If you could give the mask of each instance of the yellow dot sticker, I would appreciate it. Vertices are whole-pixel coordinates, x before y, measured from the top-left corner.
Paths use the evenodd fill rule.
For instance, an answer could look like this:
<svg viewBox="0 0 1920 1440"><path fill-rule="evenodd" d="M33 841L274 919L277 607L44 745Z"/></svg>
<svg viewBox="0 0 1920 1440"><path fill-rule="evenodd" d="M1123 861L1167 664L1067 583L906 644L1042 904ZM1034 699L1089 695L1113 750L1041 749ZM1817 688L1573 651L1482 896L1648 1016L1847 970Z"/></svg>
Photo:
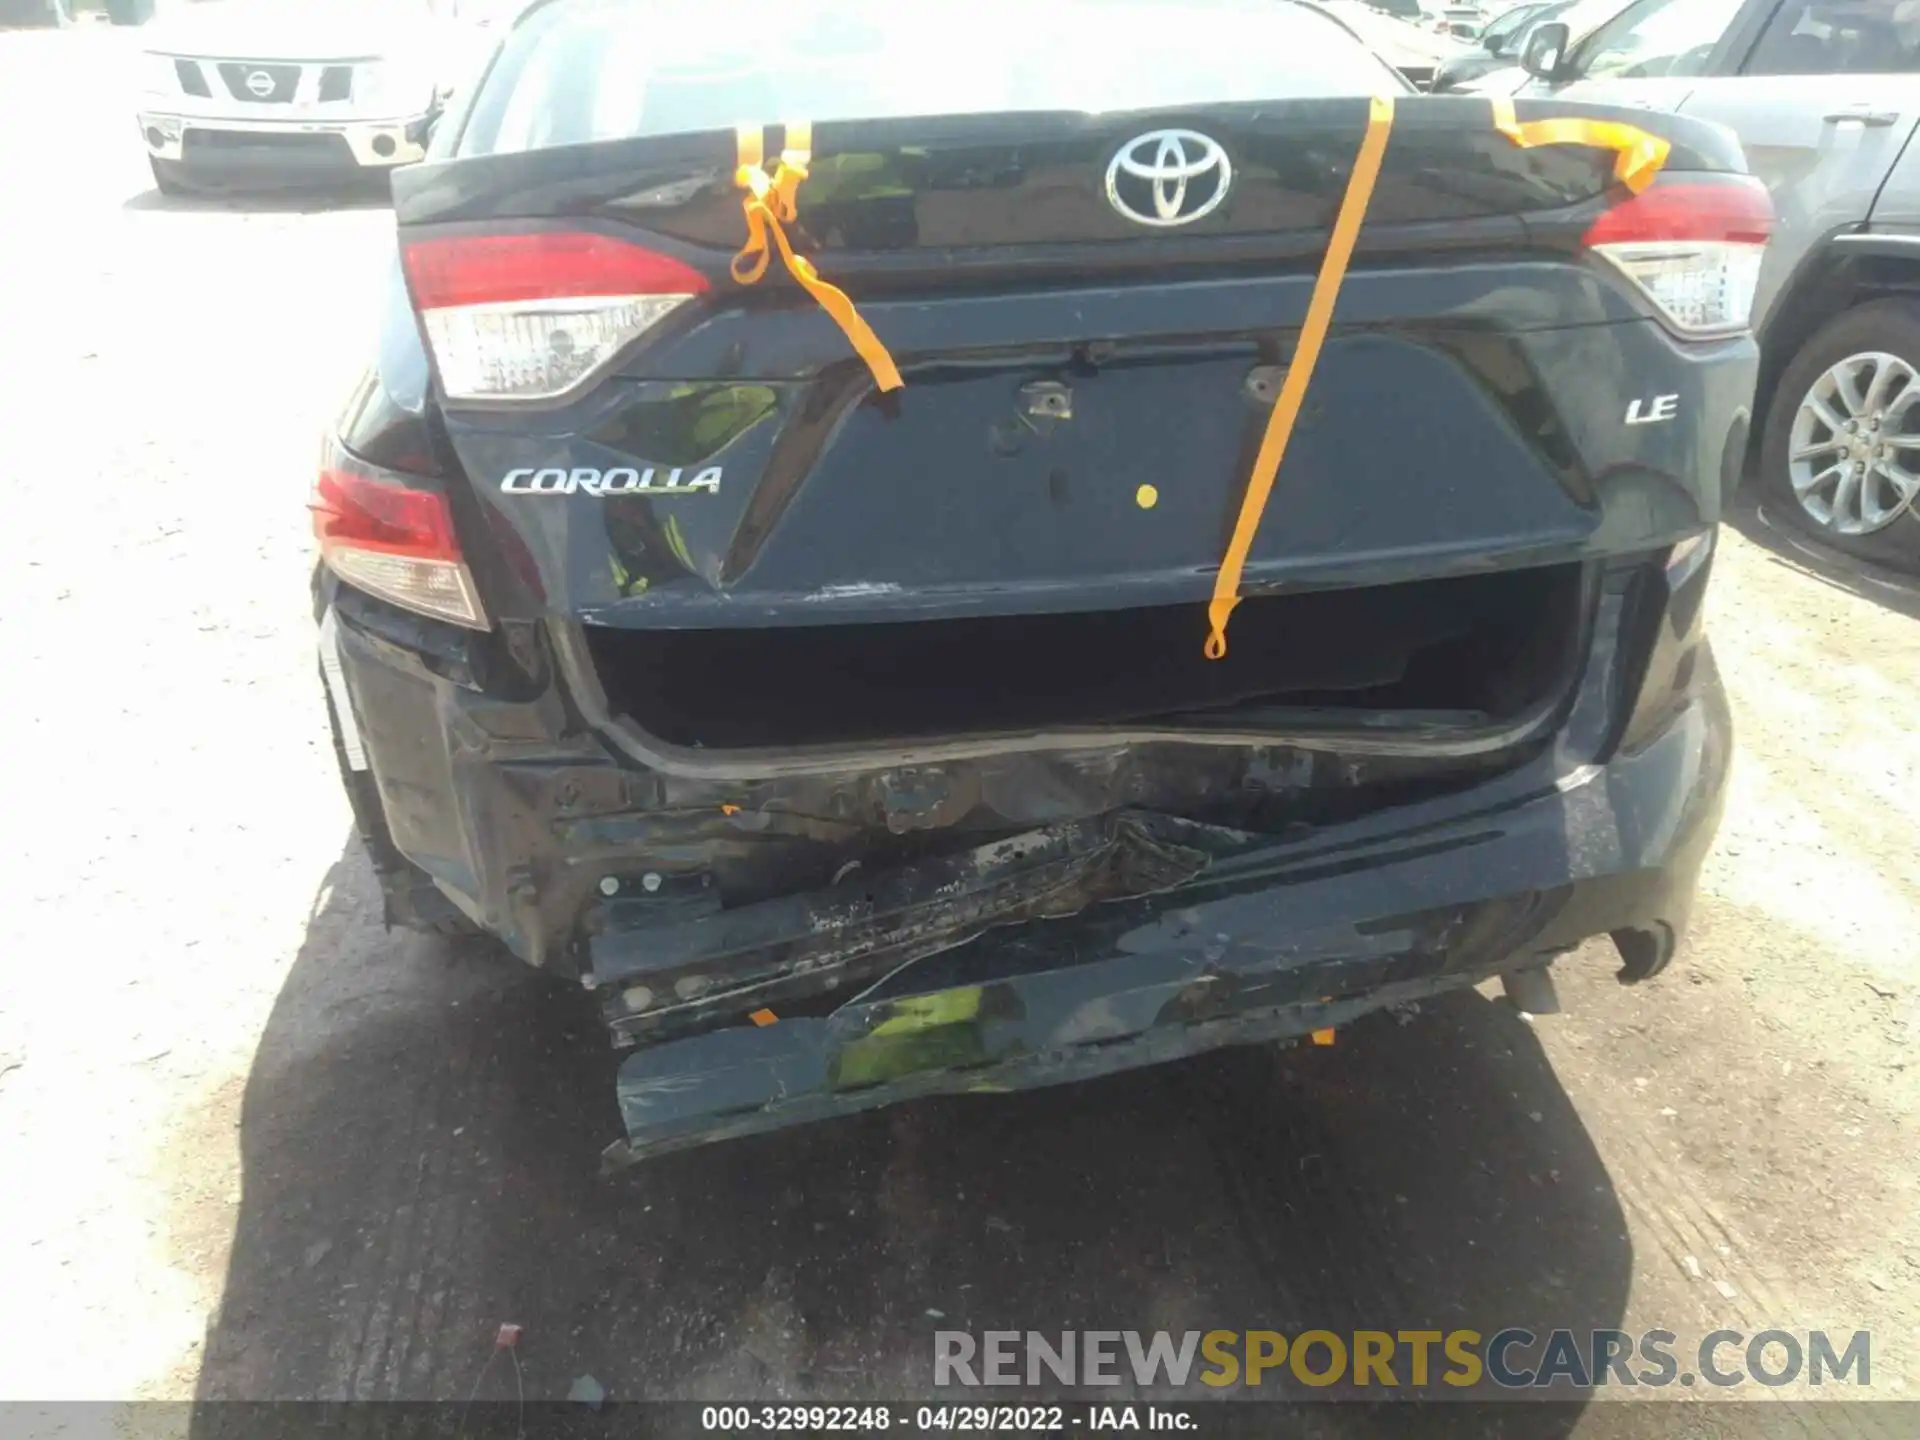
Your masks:
<svg viewBox="0 0 1920 1440"><path fill-rule="evenodd" d="M1158 492L1156 488L1149 484L1142 484L1136 492L1136 501L1141 509L1151 509L1157 504Z"/></svg>

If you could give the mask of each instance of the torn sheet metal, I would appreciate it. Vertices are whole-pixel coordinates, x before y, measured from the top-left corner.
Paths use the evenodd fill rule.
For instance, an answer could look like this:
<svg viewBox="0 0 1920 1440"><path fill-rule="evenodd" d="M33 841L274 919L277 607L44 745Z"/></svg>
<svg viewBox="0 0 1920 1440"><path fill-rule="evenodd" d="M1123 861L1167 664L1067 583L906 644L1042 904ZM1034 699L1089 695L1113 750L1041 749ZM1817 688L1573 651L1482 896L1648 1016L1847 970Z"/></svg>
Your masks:
<svg viewBox="0 0 1920 1440"><path fill-rule="evenodd" d="M1236 831L1143 812L1123 811L1040 829L831 886L671 923L602 930L589 941L592 983L606 991L606 1017L615 1028L637 1035L739 1007L730 997L747 994L772 1006L876 977L918 959L964 944L996 926L1078 913L1099 901L1159 893L1195 879L1216 855L1245 845L1252 837Z"/></svg>
<svg viewBox="0 0 1920 1440"><path fill-rule="evenodd" d="M1083 964L1057 949L1047 967L1007 973L1029 957L992 942L909 966L828 1016L724 1029L644 1049L622 1064L616 1090L629 1139L606 1152L609 1165L706 1142L882 1106L915 1096L1036 1088L1189 1055L1224 1045L1310 1035L1374 1009L1473 983L1498 962L1530 917L1528 906L1498 904L1417 916L1388 928L1336 926L1295 936L1206 937L1190 945L1168 944L1158 926L1125 937L1101 960Z"/></svg>

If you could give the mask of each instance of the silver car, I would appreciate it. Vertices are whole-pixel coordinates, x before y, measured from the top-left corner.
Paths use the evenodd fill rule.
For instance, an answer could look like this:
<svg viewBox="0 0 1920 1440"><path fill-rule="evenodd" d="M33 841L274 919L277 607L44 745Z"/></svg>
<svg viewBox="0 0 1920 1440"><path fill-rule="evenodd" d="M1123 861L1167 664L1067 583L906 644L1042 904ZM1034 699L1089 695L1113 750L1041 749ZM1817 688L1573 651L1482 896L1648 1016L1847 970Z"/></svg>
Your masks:
<svg viewBox="0 0 1920 1440"><path fill-rule="evenodd" d="M1752 169L1769 187L1778 217L1753 304L1763 361L1753 423L1757 476L1775 513L1849 552L1920 571L1920 187L1920 0L1591 0L1527 35L1520 72L1486 77L1471 90L1628 103L1722 122L1739 134Z"/></svg>
<svg viewBox="0 0 1920 1440"><path fill-rule="evenodd" d="M421 159L438 102L442 62L451 47L445 29L428 5L362 0L311 6L291 0L231 0L170 11L143 36L136 115L158 188L170 193L211 184L258 184L378 172Z"/></svg>

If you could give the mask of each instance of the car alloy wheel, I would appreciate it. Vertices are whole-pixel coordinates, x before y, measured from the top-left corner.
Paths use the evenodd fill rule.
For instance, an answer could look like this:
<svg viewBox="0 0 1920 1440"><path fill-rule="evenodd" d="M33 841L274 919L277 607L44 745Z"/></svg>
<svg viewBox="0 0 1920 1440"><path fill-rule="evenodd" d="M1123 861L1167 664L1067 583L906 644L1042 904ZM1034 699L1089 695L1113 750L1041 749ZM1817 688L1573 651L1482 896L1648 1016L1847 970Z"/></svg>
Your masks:
<svg viewBox="0 0 1920 1440"><path fill-rule="evenodd" d="M1803 510L1820 528L1842 535L1866 535L1881 530L1904 514L1920 492L1920 374L1902 357L1878 350L1849 355L1820 374L1801 400L1789 433L1788 479Z"/></svg>

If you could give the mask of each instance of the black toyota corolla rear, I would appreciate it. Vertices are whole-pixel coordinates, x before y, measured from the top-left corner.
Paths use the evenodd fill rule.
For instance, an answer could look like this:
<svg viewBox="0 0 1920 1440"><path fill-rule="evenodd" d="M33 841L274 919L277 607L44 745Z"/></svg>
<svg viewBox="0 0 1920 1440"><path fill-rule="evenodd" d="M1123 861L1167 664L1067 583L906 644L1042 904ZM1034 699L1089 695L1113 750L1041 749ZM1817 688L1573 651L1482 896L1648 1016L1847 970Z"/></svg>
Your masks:
<svg viewBox="0 0 1920 1440"><path fill-rule="evenodd" d="M382 353L330 441L316 497L325 673L348 785L395 920L476 927L597 991L626 1061L620 1092L634 1155L934 1092L1051 1083L1233 1043L1321 1033L1366 1010L1503 973L1538 1004L1540 966L1591 935L1612 934L1632 980L1668 962L1721 804L1729 721L1699 619L1725 477L1742 451L1755 354L1744 321L1769 214L1727 133L1669 115L1414 95L1332 19L1289 0L990 0L958 12L862 0L712 10L683 0L555 0L526 14L436 137L434 159L395 176L399 239ZM758 194L769 268L735 270ZM1339 213L1364 220L1343 268Z"/></svg>

